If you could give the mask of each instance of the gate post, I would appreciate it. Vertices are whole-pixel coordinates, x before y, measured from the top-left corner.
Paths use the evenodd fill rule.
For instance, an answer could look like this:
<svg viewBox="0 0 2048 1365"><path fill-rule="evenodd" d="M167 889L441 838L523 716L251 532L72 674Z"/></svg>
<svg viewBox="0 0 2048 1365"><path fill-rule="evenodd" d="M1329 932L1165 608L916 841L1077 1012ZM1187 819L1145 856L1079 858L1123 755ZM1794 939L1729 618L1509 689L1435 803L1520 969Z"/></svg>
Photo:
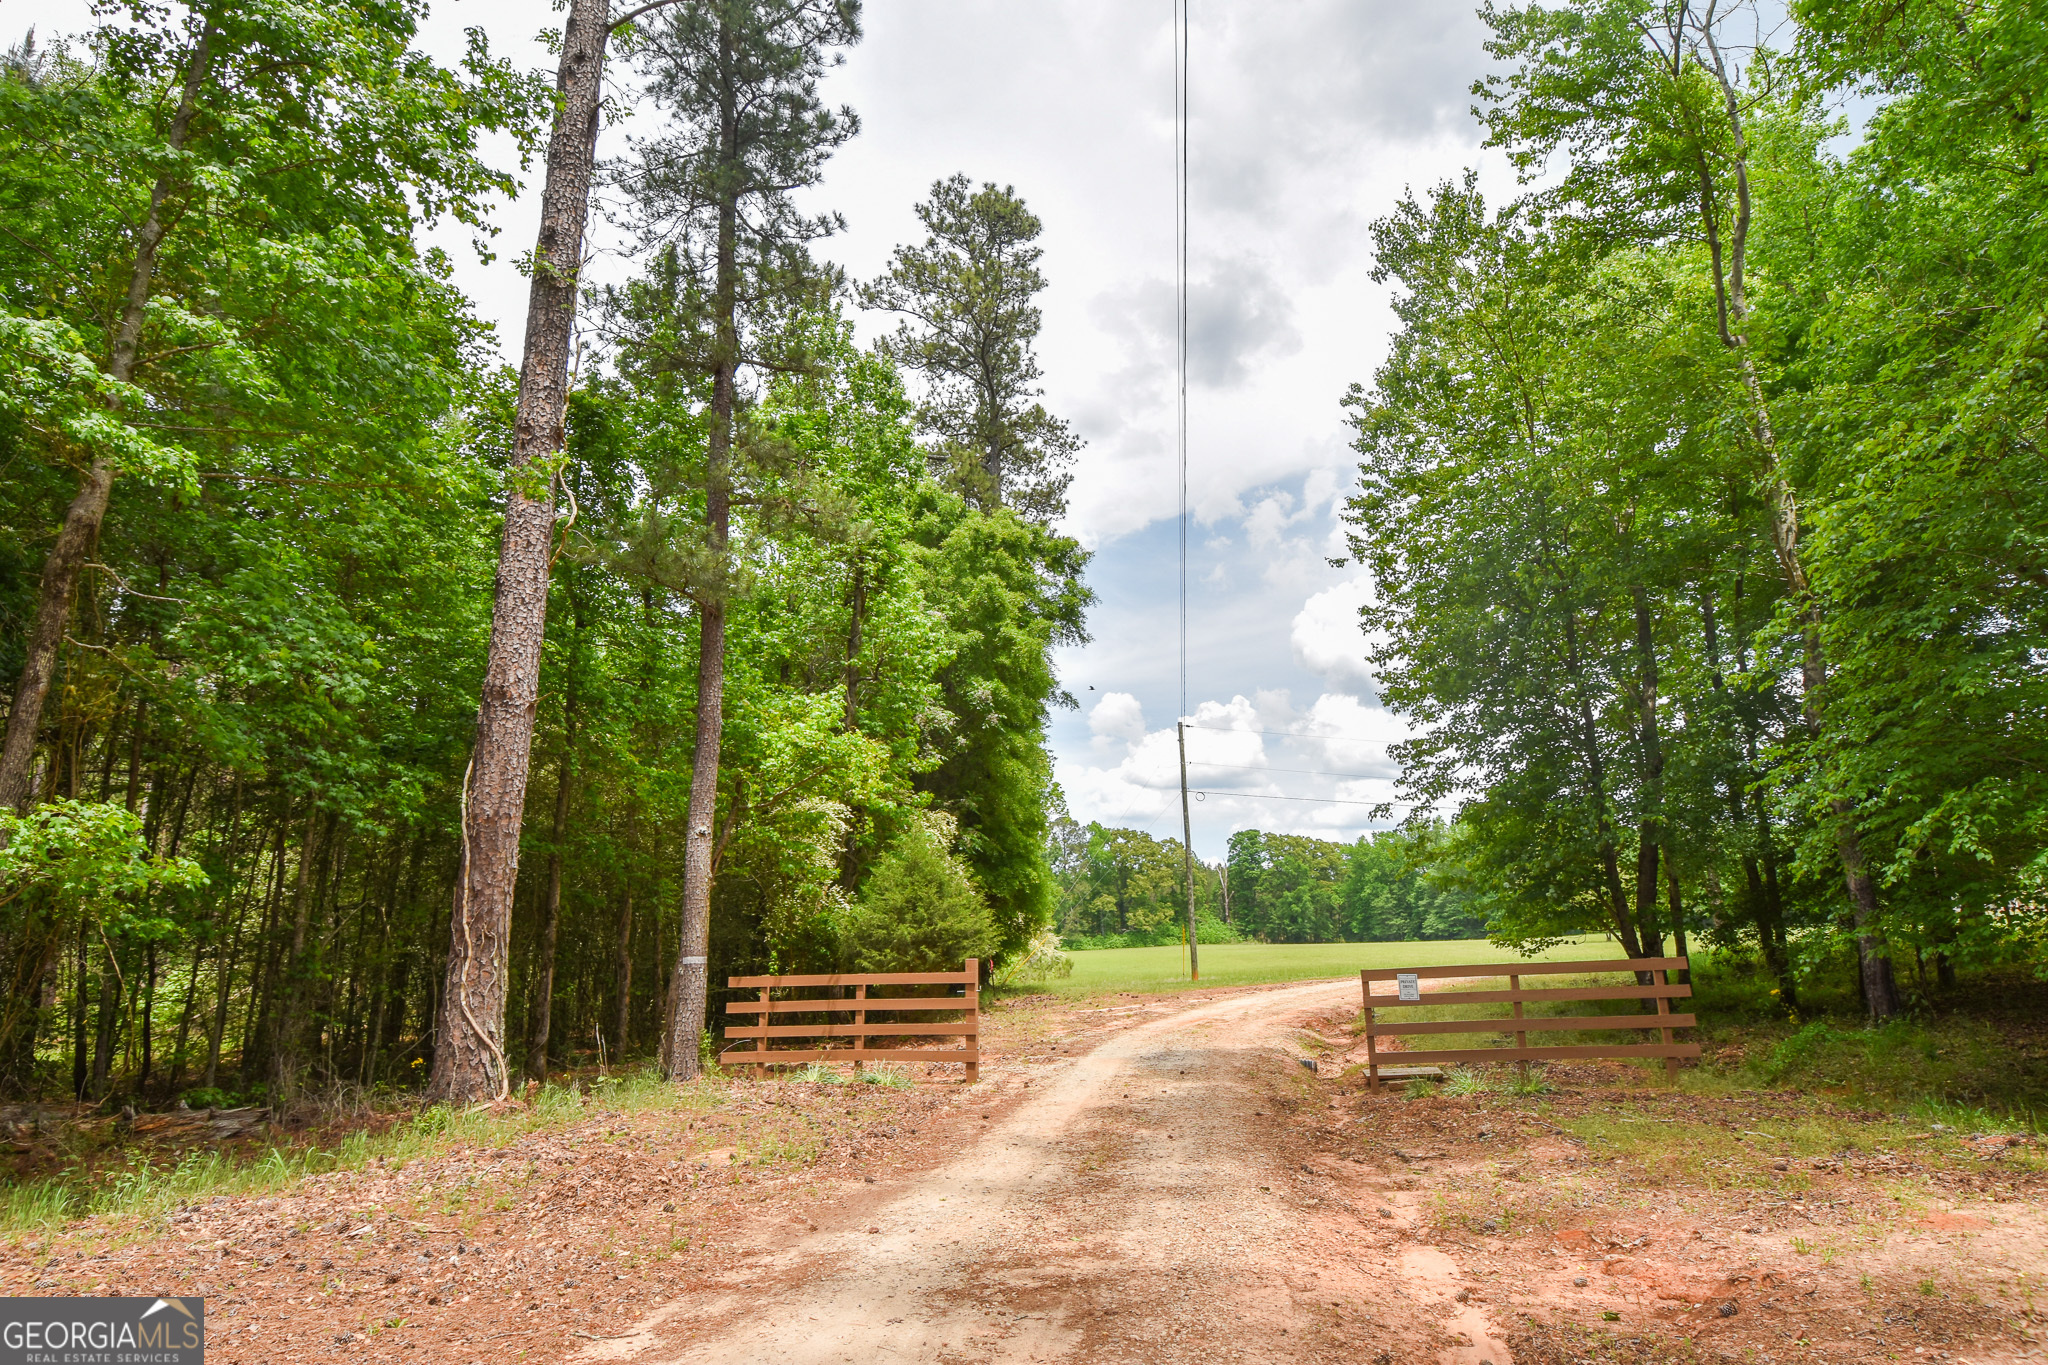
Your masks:
<svg viewBox="0 0 2048 1365"><path fill-rule="evenodd" d="M1378 1084L1378 1073L1374 1027L1374 1009L1371 1004L1372 994L1370 983L1361 970L1361 986L1364 999L1363 1009L1368 1057L1368 1093L1376 1092Z"/></svg>
<svg viewBox="0 0 2048 1365"><path fill-rule="evenodd" d="M974 1031L967 1034L966 1079L968 1084L978 1083L979 1037L978 1028L979 964L978 959L968 958L965 964L965 1005Z"/></svg>
<svg viewBox="0 0 2048 1365"><path fill-rule="evenodd" d="M857 1054L865 1051L865 1039L866 1011L864 1007L854 1011L854 1022L861 1031L855 1033L853 1048ZM867 984L863 982L855 985L855 1000L864 1002L867 995ZM857 1055L852 1064L857 1075L864 1070L864 1061Z"/></svg>
<svg viewBox="0 0 2048 1365"><path fill-rule="evenodd" d="M1679 1062L1677 1056L1667 1055L1665 1059L1667 1082L1675 1086L1678 1078ZM1658 995L1657 1000L1657 1011L1660 1016L1672 1013L1668 996ZM1657 970L1652 979L1660 986L1669 984L1669 970ZM1667 1027L1660 1029L1661 1042L1668 1047L1674 1040L1674 1031Z"/></svg>

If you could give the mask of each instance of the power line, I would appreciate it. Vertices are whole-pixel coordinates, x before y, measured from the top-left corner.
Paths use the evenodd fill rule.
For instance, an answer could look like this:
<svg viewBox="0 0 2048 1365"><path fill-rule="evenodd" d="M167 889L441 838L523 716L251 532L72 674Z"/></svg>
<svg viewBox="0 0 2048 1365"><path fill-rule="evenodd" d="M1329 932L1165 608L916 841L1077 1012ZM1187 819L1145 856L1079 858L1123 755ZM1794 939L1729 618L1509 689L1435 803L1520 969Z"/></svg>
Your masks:
<svg viewBox="0 0 2048 1365"><path fill-rule="evenodd" d="M1366 806L1372 807L1410 805L1415 803L1393 801L1366 801L1336 798L1294 796L1236 791L1222 791L1211 789L1200 789L1197 794L1202 796L1211 795L1257 799Z"/></svg>
<svg viewBox="0 0 2048 1365"><path fill-rule="evenodd" d="M1223 733L1268 735L1307 738L1343 743L1369 743L1374 742L1364 737L1360 737L1262 729L1247 729L1235 727L1207 726L1191 722L1185 722L1187 728Z"/></svg>
<svg viewBox="0 0 2048 1365"><path fill-rule="evenodd" d="M1190 766L1205 766L1243 771L1284 773L1368 780L1391 780L1382 775L1375 775L1277 767L1261 765L1237 765L1191 760Z"/></svg>
<svg viewBox="0 0 2048 1365"><path fill-rule="evenodd" d="M1188 714L1188 455L1187 444L1188 264L1189 215L1188 211L1189 63L1190 0L1174 0L1175 39L1175 146L1177 332L1177 440L1179 512L1179 718ZM1191 822L1184 729L1177 727L1183 824L1183 855L1186 892L1186 950L1190 981L1199 980Z"/></svg>

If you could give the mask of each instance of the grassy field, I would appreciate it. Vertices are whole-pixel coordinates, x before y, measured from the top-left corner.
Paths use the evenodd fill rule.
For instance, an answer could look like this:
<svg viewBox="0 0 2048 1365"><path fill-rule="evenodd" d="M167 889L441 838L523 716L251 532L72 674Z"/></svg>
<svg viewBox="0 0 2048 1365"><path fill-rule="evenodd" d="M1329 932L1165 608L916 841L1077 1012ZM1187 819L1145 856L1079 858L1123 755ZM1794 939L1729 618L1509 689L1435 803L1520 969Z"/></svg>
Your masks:
<svg viewBox="0 0 2048 1365"><path fill-rule="evenodd" d="M1484 940L1446 940L1425 942L1205 945L1200 948L1201 986L1262 984L1341 977L1368 967L1398 967L1521 960ZM1106 949L1073 952L1074 970L1070 978L1052 983L1051 989L1065 995L1089 995L1114 992L1160 993L1189 989L1183 947ZM1625 957L1619 946L1599 936L1574 940L1537 956L1539 960L1569 960Z"/></svg>

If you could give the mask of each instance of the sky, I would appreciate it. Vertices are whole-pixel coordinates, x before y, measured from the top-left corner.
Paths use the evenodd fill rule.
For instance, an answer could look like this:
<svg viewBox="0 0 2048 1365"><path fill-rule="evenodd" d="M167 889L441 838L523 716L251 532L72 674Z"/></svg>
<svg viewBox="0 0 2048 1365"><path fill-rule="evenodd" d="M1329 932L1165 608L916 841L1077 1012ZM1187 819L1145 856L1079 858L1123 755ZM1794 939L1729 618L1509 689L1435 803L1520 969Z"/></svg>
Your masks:
<svg viewBox="0 0 2048 1365"><path fill-rule="evenodd" d="M1357 566L1330 567L1345 551L1339 512L1356 472L1342 400L1352 383L1369 384L1393 326L1388 287L1372 282L1371 224L1399 200L1476 167L1492 199L1514 192L1504 160L1480 148L1468 87L1486 68L1482 27L1468 4L1404 0L1191 0L1190 88L1189 624L1187 718L1195 852L1214 861L1232 831L1252 827L1348 839L1391 822L1371 818L1399 774L1387 751L1409 728L1378 702L1355 612L1369 586ZM863 129L835 158L807 203L843 213L848 229L820 247L858 280L879 274L894 246L919 236L913 209L935 180L954 173L1013 187L1043 220L1045 403L1084 437L1065 528L1093 551L1091 641L1059 650L1059 676L1080 706L1056 712L1050 732L1059 783L1073 817L1180 836L1176 450L1174 439L1172 0L868 0L863 39L826 78L825 98L856 110ZM536 164L517 199L499 206L495 262L479 263L466 228L439 232L463 286L513 350L523 329L527 283L512 263L533 242L541 176ZM562 21L548 0L438 0L421 43L446 62L461 55L464 28L481 27L499 55L553 73L541 35ZM29 15L18 3L0 7L0 37L11 43L32 17L47 37L89 24L82 0L46 0ZM622 279L633 262L611 253L592 261L591 279ZM600 152L622 150L622 130L612 129ZM858 323L869 338L886 325L872 316Z"/></svg>

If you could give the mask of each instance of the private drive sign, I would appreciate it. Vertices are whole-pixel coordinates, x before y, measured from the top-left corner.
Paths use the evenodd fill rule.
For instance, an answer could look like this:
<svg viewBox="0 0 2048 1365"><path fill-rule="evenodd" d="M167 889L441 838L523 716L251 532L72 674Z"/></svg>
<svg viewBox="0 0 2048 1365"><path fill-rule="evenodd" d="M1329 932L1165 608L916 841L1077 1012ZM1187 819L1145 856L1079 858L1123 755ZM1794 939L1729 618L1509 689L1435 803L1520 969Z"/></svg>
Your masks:
<svg viewBox="0 0 2048 1365"><path fill-rule="evenodd" d="M116 1297L108 1298L0 1298L0 1365L204 1365L204 1304L198 1297Z"/></svg>

